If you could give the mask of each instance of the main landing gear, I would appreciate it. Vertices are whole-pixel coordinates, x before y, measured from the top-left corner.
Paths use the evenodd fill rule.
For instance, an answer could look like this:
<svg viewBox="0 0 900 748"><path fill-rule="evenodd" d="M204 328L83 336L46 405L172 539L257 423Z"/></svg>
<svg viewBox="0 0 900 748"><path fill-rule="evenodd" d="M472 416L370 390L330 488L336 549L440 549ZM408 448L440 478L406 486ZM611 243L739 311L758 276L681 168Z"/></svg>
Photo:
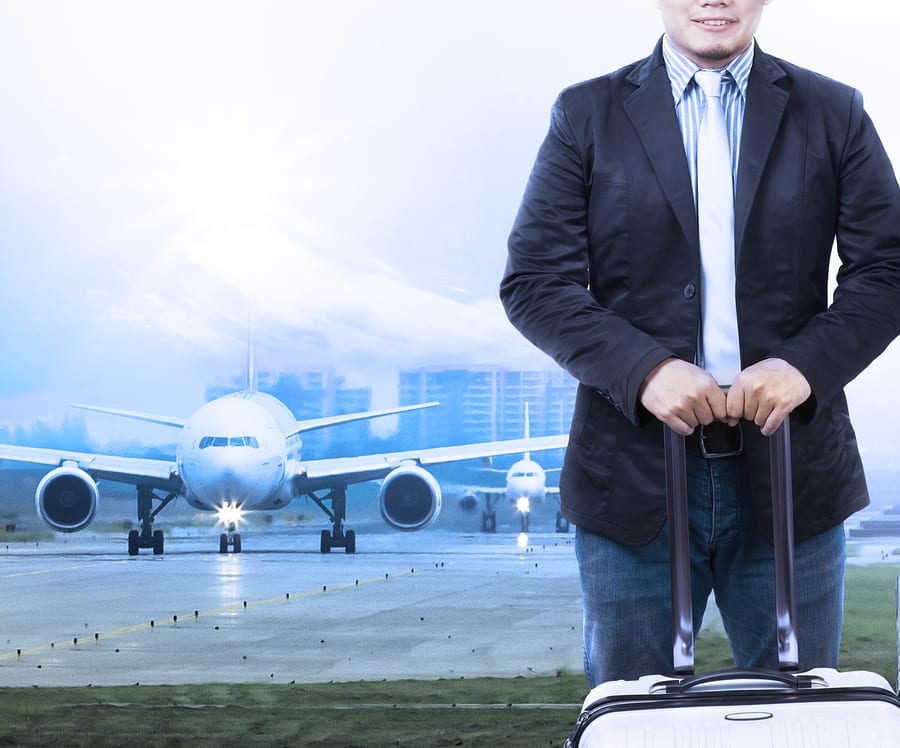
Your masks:
<svg viewBox="0 0 900 748"><path fill-rule="evenodd" d="M329 518L332 523L332 531L322 529L320 539L320 551L324 554L330 553L333 548L344 548L346 554L354 554L356 550L356 535L354 530L344 530L344 524L346 517L346 486L340 485L332 488L328 494L320 497L312 491L306 494ZM330 509L324 502L330 502Z"/></svg>
<svg viewBox="0 0 900 748"><path fill-rule="evenodd" d="M484 533L495 533L497 527L496 504L501 496L500 494L484 493L485 508L482 512L481 525L481 531Z"/></svg>
<svg viewBox="0 0 900 748"><path fill-rule="evenodd" d="M137 485L137 496L138 518L141 530L131 530L128 535L128 555L133 556L138 555L140 548L151 548L154 555L162 555L164 551L164 537L161 530L152 530L153 521L161 510L177 497L177 493L170 493L164 498L156 495L151 488L145 486ZM160 502L159 506L154 510L152 505L154 499Z"/></svg>
<svg viewBox="0 0 900 748"><path fill-rule="evenodd" d="M496 533L496 511L492 509L490 510L486 509L482 511L481 526L481 531L484 533Z"/></svg>

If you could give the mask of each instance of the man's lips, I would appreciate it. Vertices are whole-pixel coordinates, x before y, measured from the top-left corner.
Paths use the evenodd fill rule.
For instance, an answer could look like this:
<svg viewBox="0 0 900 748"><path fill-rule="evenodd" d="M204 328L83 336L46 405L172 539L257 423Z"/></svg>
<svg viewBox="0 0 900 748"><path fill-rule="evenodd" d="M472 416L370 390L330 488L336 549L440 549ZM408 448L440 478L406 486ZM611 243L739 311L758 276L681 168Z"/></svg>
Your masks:
<svg viewBox="0 0 900 748"><path fill-rule="evenodd" d="M724 28L737 22L731 19L711 18L709 19L695 19L694 23L708 29L715 29Z"/></svg>

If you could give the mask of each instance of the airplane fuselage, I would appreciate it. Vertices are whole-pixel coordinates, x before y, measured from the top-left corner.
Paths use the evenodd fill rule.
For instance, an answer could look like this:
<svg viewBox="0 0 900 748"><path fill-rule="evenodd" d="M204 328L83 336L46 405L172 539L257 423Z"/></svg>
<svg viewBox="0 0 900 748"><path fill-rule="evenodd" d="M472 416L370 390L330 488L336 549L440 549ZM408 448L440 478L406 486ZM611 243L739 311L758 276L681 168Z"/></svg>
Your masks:
<svg viewBox="0 0 900 748"><path fill-rule="evenodd" d="M285 482L286 468L291 460L299 458L301 443L299 436L288 436L295 423L294 417L283 403L264 393L254 392L250 394L237 393L219 398L200 407L185 424L176 453L177 468L184 485L185 498L194 508L215 511L227 506L238 507L245 510L278 508L292 500Z"/></svg>
<svg viewBox="0 0 900 748"><path fill-rule="evenodd" d="M506 490L506 495L509 501L522 511L527 511L531 505L543 502L546 492L546 478L544 469L535 461L527 457L514 463L507 473Z"/></svg>

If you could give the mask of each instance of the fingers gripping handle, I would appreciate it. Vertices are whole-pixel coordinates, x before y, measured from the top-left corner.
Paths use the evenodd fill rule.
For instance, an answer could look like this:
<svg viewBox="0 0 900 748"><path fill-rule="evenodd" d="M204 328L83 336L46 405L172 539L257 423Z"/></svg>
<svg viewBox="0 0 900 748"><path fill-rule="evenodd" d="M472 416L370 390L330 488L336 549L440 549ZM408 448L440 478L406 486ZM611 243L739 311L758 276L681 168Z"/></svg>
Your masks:
<svg viewBox="0 0 900 748"><path fill-rule="evenodd" d="M684 437L665 427L666 480L672 608L674 673L687 675L694 673L694 648L686 477L686 457ZM779 670L786 671L798 670L798 648L795 625L796 617L796 596L794 576L793 510L789 420L785 420L769 440L772 495L773 531L775 563L775 593Z"/></svg>

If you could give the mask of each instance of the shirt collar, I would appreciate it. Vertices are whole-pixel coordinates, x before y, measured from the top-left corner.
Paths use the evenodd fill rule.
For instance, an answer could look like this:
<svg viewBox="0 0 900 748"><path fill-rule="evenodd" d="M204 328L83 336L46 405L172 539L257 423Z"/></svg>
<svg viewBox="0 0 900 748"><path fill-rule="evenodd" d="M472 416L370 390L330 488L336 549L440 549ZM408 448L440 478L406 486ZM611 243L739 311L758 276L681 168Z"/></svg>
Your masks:
<svg viewBox="0 0 900 748"><path fill-rule="evenodd" d="M676 105L680 102L695 73L701 68L682 54L670 42L667 35L663 37L663 57L672 88L673 95ZM741 94L745 98L750 73L753 61L755 44L751 44L746 50L728 64L725 68L731 75Z"/></svg>

